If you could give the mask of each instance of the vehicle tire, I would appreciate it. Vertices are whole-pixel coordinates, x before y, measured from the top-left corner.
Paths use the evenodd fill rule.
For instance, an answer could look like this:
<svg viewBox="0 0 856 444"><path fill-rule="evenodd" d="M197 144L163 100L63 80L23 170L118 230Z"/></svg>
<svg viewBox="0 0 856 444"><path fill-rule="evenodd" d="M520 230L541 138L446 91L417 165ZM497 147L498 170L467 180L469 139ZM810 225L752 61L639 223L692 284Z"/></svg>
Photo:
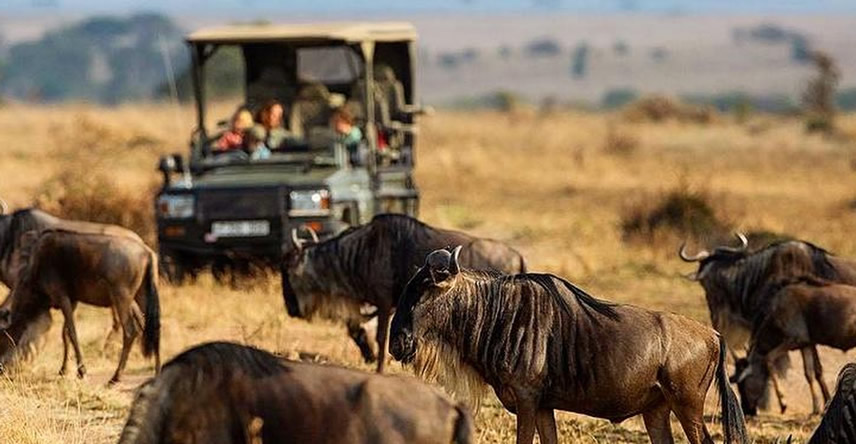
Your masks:
<svg viewBox="0 0 856 444"><path fill-rule="evenodd" d="M163 278L172 285L182 285L187 280L188 270L183 260L179 256L163 252L159 252L159 268L161 277Z"/></svg>

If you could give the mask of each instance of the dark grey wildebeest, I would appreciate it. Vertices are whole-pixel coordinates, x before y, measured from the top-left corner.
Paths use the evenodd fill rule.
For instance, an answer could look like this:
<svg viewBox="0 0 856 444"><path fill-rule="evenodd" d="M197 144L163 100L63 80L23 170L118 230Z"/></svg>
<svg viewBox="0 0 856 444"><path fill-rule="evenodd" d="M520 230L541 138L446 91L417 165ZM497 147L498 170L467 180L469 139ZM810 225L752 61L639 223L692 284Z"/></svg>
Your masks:
<svg viewBox="0 0 856 444"><path fill-rule="evenodd" d="M769 297L768 286L803 276L811 276L843 284L856 285L856 262L836 256L817 246L803 241L784 241L771 244L755 252L749 252L747 238L738 233L741 244L738 248L722 246L710 251L701 251L694 255L688 255L684 244L678 254L684 261L700 263L692 278L700 283L704 290L714 328L725 336L731 347L743 348L749 338L754 317L763 311ZM812 384L808 375L820 370L821 364L815 347L810 346L801 350L807 381ZM774 370L782 377L789 366L788 354L778 356ZM818 376L825 403L829 394L823 378ZM732 354L737 361L737 357L732 349Z"/></svg>
<svg viewBox="0 0 856 444"><path fill-rule="evenodd" d="M68 342L72 344L78 365L77 372L79 377L83 377L86 371L77 337L74 319L74 311L78 303L110 308L114 319L118 319L123 331L123 346L117 368L110 383L118 381L125 366L133 342L141 329L143 334L143 352L145 356L154 355L156 372L159 368L160 312L157 285L157 256L143 242L124 235L85 233L54 228L47 228L28 236L31 245L25 246L24 266L11 294L9 327L0 332L0 365L12 360L22 344L31 338L34 325L41 324L51 308L61 309L64 320L63 334L64 354L60 373L65 374L68 358Z"/></svg>
<svg viewBox="0 0 856 444"><path fill-rule="evenodd" d="M349 334L359 346L366 363L376 359L361 324L369 318L362 311L366 305L376 308L378 325L376 338L379 358L377 364L377 372L382 372L385 364L388 324L401 292L412 274L423 264L425 256L433 250L453 245L464 245L468 248L461 258L461 263L474 269L491 270L507 273L525 272L524 258L517 251L499 241L477 238L460 232L435 228L407 216L390 214L376 216L369 224L349 229L337 236L323 242L306 245L294 235L291 249L286 252L282 267L282 291L289 316L305 318L322 317L346 322Z"/></svg>
<svg viewBox="0 0 856 444"><path fill-rule="evenodd" d="M839 373L835 394L826 409L822 419L809 440L809 444L845 444L856 443L856 363L847 363Z"/></svg>
<svg viewBox="0 0 856 444"><path fill-rule="evenodd" d="M185 444L329 443L376 444L463 444L472 442L472 422L468 412L430 386L411 378L378 375L332 366L286 361L260 349L229 343L208 343L185 351L165 365L161 374L143 385L139 390L120 438L119 444L151 444L162 443Z"/></svg>
<svg viewBox="0 0 856 444"><path fill-rule="evenodd" d="M413 363L418 374L438 380L456 393L469 392L472 399L478 399L485 383L492 387L504 407L517 415L517 444L532 443L536 429L543 444L558 443L554 409L565 410L619 422L641 413L649 436L653 443L671 443L670 413L674 411L691 443L713 442L702 417L706 395L715 378L719 393L726 442L747 442L742 413L726 378L725 343L715 331L699 323L677 315L654 312L628 305L616 305L598 300L567 281L549 274L502 275L461 269L457 259L460 247L451 252L440 250L429 254L425 265L411 278L398 304L391 331L391 355L404 363Z"/></svg>
<svg viewBox="0 0 856 444"><path fill-rule="evenodd" d="M745 414L755 414L769 379L780 400L780 407L783 412L787 405L779 386L776 372L771 370L777 358L791 350L810 348L814 350L817 343L846 351L856 346L856 287L832 283L808 277L782 283L771 288L770 302L756 318L752 334L751 346L747 358L738 362L734 378L738 384L743 409ZM819 365L819 359L807 359L803 358L807 361L806 375L812 395L813 413L820 413L822 405L818 402L813 379L818 379L826 401L829 396L822 378L822 370ZM817 365L812 368L811 363L816 360Z"/></svg>

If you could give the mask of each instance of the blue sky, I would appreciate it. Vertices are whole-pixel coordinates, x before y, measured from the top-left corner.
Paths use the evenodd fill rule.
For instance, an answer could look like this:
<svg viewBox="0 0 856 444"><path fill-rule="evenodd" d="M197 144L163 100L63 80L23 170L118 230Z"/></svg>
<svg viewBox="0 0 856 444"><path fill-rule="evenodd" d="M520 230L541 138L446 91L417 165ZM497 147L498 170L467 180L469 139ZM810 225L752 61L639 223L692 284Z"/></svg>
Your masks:
<svg viewBox="0 0 856 444"><path fill-rule="evenodd" d="M851 0L599 0L355 0L114 0L0 0L0 12L26 12L33 13L50 10L62 12L95 13L99 12L124 13L143 10L176 13L202 10L213 13L267 11L305 13L329 13L358 11L373 12L415 12L419 11L444 12L501 12L543 10L562 10L570 12L605 12L628 11L654 12L723 13L856 13L856 1Z"/></svg>

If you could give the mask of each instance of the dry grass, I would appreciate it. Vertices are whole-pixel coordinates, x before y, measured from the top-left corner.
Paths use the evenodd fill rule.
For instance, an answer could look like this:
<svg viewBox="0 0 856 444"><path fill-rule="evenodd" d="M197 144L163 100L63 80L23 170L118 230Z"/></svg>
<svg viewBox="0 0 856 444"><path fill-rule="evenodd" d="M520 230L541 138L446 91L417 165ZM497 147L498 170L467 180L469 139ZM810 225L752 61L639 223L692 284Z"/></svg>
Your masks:
<svg viewBox="0 0 856 444"><path fill-rule="evenodd" d="M620 220L628 208L645 196L662 196L688 182L709 192L717 215L738 229L788 233L813 241L843 255L856 256L856 219L849 205L856 195L850 162L855 148L851 141L806 135L800 121L765 116L765 131L759 132L725 122L710 126L675 121L624 123L621 130L632 133L639 146L619 157L603 151L611 116L576 113L484 113L468 114L440 113L425 120L416 178L424 193L422 218L432 224L463 229L509 241L527 255L531 267L569 277L603 298L676 312L708 322L701 288L679 277L693 268L676 259L677 238L655 246L649 241L624 243ZM125 206L129 214L149 212L151 189L159 181L154 165L159 154L184 150L192 120L189 108L146 105L101 109L80 105L29 107L10 105L0 110L0 195L14 206L30 205L40 195L43 202L58 202L63 195L96 196L62 208L80 208L91 199L117 199L108 207ZM104 386L116 364L118 343L101 353L101 345L111 323L107 311L80 306L77 323L90 376L83 381L55 376L61 356L58 314L39 355L0 380L0 434L5 442L40 443L115 443L136 384L151 374L151 364L134 352L124 384L110 390ZM199 284L162 288L164 355L168 357L201 340L226 339L246 342L284 353L315 352L344 365L366 369L340 326L309 323L287 318L275 277L243 291L220 287L205 276ZM809 417L808 388L796 369L786 381L793 411L787 415L769 414L750 424L750 433L761 443L792 433L800 442L818 421ZM640 419L618 425L565 413L558 415L563 442L647 442ZM478 433L481 443L510 442L514 433L514 417L489 400L478 418ZM831 384L846 356L823 349L827 380ZM856 118L843 115L838 126L853 135ZM143 216L114 212L120 221L143 220ZM222 105L212 118L227 116L231 106ZM77 183L82 191L68 192Z"/></svg>

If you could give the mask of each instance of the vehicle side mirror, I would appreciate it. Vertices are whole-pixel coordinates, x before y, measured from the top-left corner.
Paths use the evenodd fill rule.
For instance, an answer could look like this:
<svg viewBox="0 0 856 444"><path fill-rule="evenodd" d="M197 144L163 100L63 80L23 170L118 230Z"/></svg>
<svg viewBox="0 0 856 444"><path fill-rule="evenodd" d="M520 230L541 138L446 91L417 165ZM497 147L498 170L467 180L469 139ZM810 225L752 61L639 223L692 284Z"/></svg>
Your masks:
<svg viewBox="0 0 856 444"><path fill-rule="evenodd" d="M184 163L183 156L177 153L175 154L161 156L159 161L158 170L163 174L164 187L171 185L171 178L173 173L184 171Z"/></svg>

